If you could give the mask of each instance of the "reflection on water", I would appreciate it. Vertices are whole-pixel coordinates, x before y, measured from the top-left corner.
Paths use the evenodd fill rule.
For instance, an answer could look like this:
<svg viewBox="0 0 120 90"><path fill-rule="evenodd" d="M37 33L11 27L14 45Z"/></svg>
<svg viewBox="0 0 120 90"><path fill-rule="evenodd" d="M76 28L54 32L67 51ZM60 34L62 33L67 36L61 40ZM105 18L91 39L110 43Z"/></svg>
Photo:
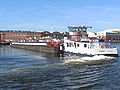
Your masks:
<svg viewBox="0 0 120 90"><path fill-rule="evenodd" d="M47 54L42 54L38 52L34 52L26 50L12 48L8 46L1 46L0 49L0 89L3 90L119 90L120 88L120 58L114 58L102 56L88 57L70 56L58 57L54 56L50 56Z"/></svg>

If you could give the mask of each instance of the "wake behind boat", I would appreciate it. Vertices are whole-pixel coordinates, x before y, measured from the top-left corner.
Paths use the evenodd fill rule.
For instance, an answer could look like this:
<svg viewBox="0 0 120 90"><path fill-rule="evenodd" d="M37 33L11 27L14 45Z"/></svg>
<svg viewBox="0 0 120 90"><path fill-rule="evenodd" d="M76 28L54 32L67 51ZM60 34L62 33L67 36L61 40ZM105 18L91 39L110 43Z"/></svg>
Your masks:
<svg viewBox="0 0 120 90"><path fill-rule="evenodd" d="M89 38L87 32L87 28L92 28L90 27L84 26L80 26L78 27L68 27L70 32L68 33L70 33L69 37L64 39L64 52L67 53L81 55L93 56L98 55L102 55L114 57L118 57L118 51L116 47L112 47L109 42L107 42L100 38L95 37L93 38Z"/></svg>

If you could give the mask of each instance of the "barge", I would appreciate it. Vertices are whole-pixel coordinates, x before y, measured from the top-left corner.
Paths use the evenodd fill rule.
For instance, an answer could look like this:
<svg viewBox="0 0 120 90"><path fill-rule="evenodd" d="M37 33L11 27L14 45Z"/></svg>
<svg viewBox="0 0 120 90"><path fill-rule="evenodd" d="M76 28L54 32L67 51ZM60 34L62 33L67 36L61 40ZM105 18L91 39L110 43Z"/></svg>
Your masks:
<svg viewBox="0 0 120 90"><path fill-rule="evenodd" d="M60 50L60 46L57 46L55 47L51 45L48 45L48 42L13 42L9 45L11 45L11 47L19 48L27 50L35 51L48 54L54 54L56 56L60 54L61 53Z"/></svg>

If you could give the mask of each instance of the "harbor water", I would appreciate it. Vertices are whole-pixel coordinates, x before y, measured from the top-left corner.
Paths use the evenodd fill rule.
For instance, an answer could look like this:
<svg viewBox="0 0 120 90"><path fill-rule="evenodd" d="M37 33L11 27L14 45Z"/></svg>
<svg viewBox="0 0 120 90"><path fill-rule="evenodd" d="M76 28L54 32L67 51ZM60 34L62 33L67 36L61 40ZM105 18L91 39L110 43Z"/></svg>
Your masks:
<svg viewBox="0 0 120 90"><path fill-rule="evenodd" d="M70 56L72 55L62 57L58 57L50 55L32 51L15 48L13 48L9 46L2 46L1 44L0 49L0 90L120 90L120 57L117 58L110 57L104 56L84 57L76 56ZM117 46L119 51L118 50L120 56L120 43L112 43L112 45Z"/></svg>

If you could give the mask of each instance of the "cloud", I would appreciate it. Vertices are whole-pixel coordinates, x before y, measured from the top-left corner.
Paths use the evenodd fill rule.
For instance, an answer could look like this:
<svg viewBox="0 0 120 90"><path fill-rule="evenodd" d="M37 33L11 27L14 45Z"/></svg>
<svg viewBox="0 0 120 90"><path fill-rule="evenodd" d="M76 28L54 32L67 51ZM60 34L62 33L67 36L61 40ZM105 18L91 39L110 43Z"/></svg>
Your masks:
<svg viewBox="0 0 120 90"><path fill-rule="evenodd" d="M32 31L36 31L51 30L51 25L53 28L53 30L63 31L68 30L67 27L69 25L84 25L82 24L89 25L95 27L105 26L103 27L113 26L112 24L116 25L116 26L120 25L119 20L120 22L120 8L110 6L90 5L85 5L78 7L79 6L71 7L68 5L60 6L56 4L57 5L52 5L50 4L45 7L40 8L36 7L25 8L24 10L20 10L12 12L7 12L8 14L7 15L8 23L11 19L13 23L6 26L3 26L3 28L10 29L27 30ZM0 12L0 15L4 14L2 13L4 12ZM2 28L1 26L0 28Z"/></svg>
<svg viewBox="0 0 120 90"><path fill-rule="evenodd" d="M4 27L2 25L1 29L6 30L16 30L29 31L63 31L68 30L66 28L68 27L60 25L49 23L51 22L47 22L45 23L25 23L10 25L8 25ZM51 28L52 26L52 30Z"/></svg>
<svg viewBox="0 0 120 90"><path fill-rule="evenodd" d="M8 26L11 28L19 29L24 30L40 31L49 30L47 31L51 30L51 25L53 28L53 30L63 31L68 30L67 27L69 25L84 25L82 24L89 25L95 27L100 27L100 25L103 29L103 25L105 27L111 27L115 26L115 25L118 26L120 18L120 13L116 11L119 11L120 9L120 8L113 7L109 7L105 6L104 7L98 6L86 6L79 9L80 8L72 7L66 7L63 9L60 7L55 6L51 6L52 11L50 13L48 16L49 17L45 17L41 19L38 19L41 21L30 23L31 22L25 23L10 25ZM40 13L35 11L33 12L32 11L29 13L35 13L33 14L39 15ZM33 9L35 9L34 7ZM54 14L53 12L54 10ZM114 23L114 25L112 24Z"/></svg>

